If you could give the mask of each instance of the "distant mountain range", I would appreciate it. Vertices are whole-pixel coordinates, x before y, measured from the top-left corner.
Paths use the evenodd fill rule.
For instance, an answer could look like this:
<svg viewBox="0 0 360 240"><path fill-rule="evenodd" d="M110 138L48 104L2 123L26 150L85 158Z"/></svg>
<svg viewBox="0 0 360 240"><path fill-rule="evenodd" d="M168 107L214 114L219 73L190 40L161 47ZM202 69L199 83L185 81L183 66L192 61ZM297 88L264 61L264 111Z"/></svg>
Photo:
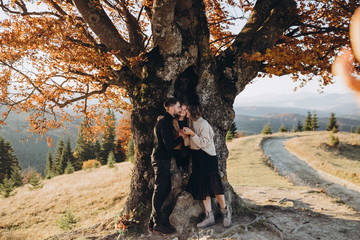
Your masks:
<svg viewBox="0 0 360 240"><path fill-rule="evenodd" d="M272 111L283 111L278 113L295 113L304 114L304 112L316 110L319 116L323 117L328 116L330 112L334 112L339 116L356 115L360 118L360 108L357 104L354 96L350 94L331 94L309 93L298 93L290 95L267 95L249 98L243 98L239 96L235 103L235 107L247 107L251 106L256 107L270 107ZM237 112L239 114L249 115L250 114Z"/></svg>
<svg viewBox="0 0 360 240"><path fill-rule="evenodd" d="M339 124L342 131L350 131L351 127L357 128L360 124L360 108L357 104L354 96L346 94L330 94L302 93L303 94L283 95L269 95L258 97L243 99L238 100L234 108L236 115L235 120L238 130L250 134L260 134L264 125L269 122L276 133L283 123L290 131L294 123L296 126L298 119L303 123L309 110L312 114L314 110L319 118L320 127L319 130L325 130L328 123L331 112L335 113Z"/></svg>

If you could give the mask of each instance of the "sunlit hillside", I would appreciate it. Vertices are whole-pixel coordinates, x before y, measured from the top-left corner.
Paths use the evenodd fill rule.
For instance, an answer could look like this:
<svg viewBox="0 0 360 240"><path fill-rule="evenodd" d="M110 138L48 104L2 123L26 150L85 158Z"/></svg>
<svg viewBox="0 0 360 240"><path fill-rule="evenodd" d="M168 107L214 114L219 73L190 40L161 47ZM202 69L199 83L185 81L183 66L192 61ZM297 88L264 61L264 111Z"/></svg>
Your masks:
<svg viewBox="0 0 360 240"><path fill-rule="evenodd" d="M126 162L117 164L115 168L104 166L90 170L76 172L70 175L58 176L50 180L45 180L43 188L31 191L25 186L17 189L17 195L4 199L0 199L0 239L18 240L29 239L42 239L65 232L59 228L58 220L68 208L75 217L80 219L76 226L77 229L84 229L110 219L109 227L105 231L98 229L97 236L102 236L114 230L111 219L119 213L124 204L129 188L132 163ZM277 192L277 196L289 192L307 192L307 188L303 186L295 186L285 177L281 177L271 168L264 163L264 155L259 145L263 136L257 135L236 139L227 143L230 152L227 164L228 179L236 192L246 199L258 192L262 194L260 199L257 195L253 198L264 201L272 196L266 194ZM276 133L271 136L276 137L296 137L288 141L286 145L295 153L299 149L310 162L309 164L317 168L358 184L358 170L360 166L360 134L338 133L334 135L340 138L340 145L338 149L330 149L322 147L329 139L330 132L304 132L300 133L282 134ZM326 214L339 214L335 212ZM77 236L82 236L81 231Z"/></svg>
<svg viewBox="0 0 360 240"><path fill-rule="evenodd" d="M62 232L58 226L58 221L64 212L69 208L75 217L80 218L77 227L87 227L114 217L118 211L119 212L123 205L127 194L129 190L130 178L132 164L128 162L117 164L115 168L110 168L103 166L97 169L79 171L69 175L58 176L50 180L45 180L43 188L31 191L25 186L17 189L17 194L12 197L4 199L0 199L0 239L18 240L31 239L42 239Z"/></svg>

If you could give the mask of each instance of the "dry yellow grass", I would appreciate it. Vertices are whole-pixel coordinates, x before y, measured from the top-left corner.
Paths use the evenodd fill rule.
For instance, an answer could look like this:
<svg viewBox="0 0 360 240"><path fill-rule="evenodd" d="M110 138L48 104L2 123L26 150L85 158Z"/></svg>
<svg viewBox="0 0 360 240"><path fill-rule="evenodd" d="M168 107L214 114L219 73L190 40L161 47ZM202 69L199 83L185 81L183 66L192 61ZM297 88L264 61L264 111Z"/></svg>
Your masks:
<svg viewBox="0 0 360 240"><path fill-rule="evenodd" d="M70 175L66 175L58 176L50 180L45 180L43 188L31 191L25 186L17 189L17 195L6 199L0 199L0 239L9 239L13 240L20 239L42 239L62 232L58 227L57 221L64 212L69 208L74 215L80 219L76 227L87 227L113 217L119 212L123 205L127 194L129 190L130 178L132 164L128 162L118 164L112 169L105 166L95 169L76 172Z"/></svg>
<svg viewBox="0 0 360 240"><path fill-rule="evenodd" d="M77 227L84 228L114 217L121 209L129 190L130 178L132 163L126 162L117 165L117 169L111 169L106 166L96 169L77 172L70 175L58 176L50 180L46 180L42 189L31 191L25 186L18 189L15 196L5 199L0 199L0 239L42 239L62 232L58 227L57 221L64 212L69 208L75 216L81 219ZM229 157L227 164L228 178L230 183L234 188L241 187L265 187L281 189L301 189L304 187L294 186L285 178L280 176L272 169L264 164L264 156L262 150L258 147L263 136L258 135L235 139L228 143ZM328 141L328 133L297 133L301 137L290 140L286 144L292 151L296 151L300 157L304 156L310 159L315 156L312 161L323 166L331 166L330 170L335 168L339 171L347 170L348 176L354 173L360 173L360 161L353 159L360 156L356 151L346 152L352 160L339 156L335 156L333 152L327 152L320 147L320 143ZM340 133L339 138L345 147L360 145L360 135ZM277 133L273 136L282 136ZM286 134L284 136L290 136L293 134Z"/></svg>
<svg viewBox="0 0 360 240"><path fill-rule="evenodd" d="M253 187L261 186L266 187L289 188L296 187L285 178L280 176L272 169L264 164L263 158L265 157L259 146L261 140L264 136L258 135L254 136L251 136L235 139L231 142L228 142L229 156L227 163L227 167L228 179L231 185L235 188L238 186L255 186Z"/></svg>
<svg viewBox="0 0 360 240"><path fill-rule="evenodd" d="M300 158L308 162L308 164L314 168L321 170L330 174L350 181L356 184L360 184L360 135L341 132L334 134L340 139L340 144L338 148L330 148L324 144L329 142L330 132L316 132L316 134L312 134L309 136L304 136L291 139L285 142L285 147Z"/></svg>

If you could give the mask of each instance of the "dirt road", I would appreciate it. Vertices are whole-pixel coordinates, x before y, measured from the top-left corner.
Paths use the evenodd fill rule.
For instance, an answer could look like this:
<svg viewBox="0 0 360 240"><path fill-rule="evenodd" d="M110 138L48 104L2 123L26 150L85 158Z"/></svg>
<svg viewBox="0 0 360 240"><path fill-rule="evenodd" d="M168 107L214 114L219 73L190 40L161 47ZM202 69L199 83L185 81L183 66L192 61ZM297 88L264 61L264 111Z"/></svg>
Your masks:
<svg viewBox="0 0 360 240"><path fill-rule="evenodd" d="M290 138L268 138L262 142L262 148L264 152L270 159L273 164L280 175L285 176L296 185L305 185L322 189L329 196L336 198L352 207L357 211L360 211L360 187L352 183L311 167L307 163L288 152L283 145L284 142Z"/></svg>

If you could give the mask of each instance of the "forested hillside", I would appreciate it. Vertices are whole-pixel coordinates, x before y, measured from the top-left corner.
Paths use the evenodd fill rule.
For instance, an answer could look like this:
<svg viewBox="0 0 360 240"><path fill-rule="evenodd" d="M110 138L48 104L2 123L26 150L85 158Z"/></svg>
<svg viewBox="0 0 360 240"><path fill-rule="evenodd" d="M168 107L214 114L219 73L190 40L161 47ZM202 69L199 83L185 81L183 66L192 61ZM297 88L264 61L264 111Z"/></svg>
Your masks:
<svg viewBox="0 0 360 240"><path fill-rule="evenodd" d="M45 168L46 158L47 154L50 149L45 139L38 135L33 135L29 132L27 130L26 114L11 114L7 120L7 125L1 126L0 131L0 135L12 144L15 153L19 160L20 165L23 170L29 167L35 167L39 172L43 173ZM69 135L71 139L74 146L78 131L78 126L80 125L80 121L74 121L72 125L68 125L66 130L60 129L50 131L48 135L54 140L54 146L63 134L63 136Z"/></svg>
<svg viewBox="0 0 360 240"><path fill-rule="evenodd" d="M54 141L54 147L50 149L46 142L46 139L36 135L31 135L27 130L26 114L12 114L8 117L7 125L0 127L0 135L12 144L15 153L19 160L20 165L23 170L29 167L34 167L40 172L44 174L47 154L49 149L54 152L58 141L62 135L65 139L68 134L72 142L73 149L75 148L75 144L78 134L78 128L81 124L81 119L73 121L72 125L68 125L66 130L60 129L50 131L48 134ZM236 115L234 120L236 124L237 130L247 135L260 134L265 124L270 123L274 132L277 132L282 124L286 126L289 130L300 121L304 124L307 109L258 107L235 107ZM352 126L355 130L360 124L360 119L350 113L347 117L337 116L337 121L340 126L340 130L349 132ZM319 130L325 130L329 121L330 113L322 111L316 111L319 117Z"/></svg>

